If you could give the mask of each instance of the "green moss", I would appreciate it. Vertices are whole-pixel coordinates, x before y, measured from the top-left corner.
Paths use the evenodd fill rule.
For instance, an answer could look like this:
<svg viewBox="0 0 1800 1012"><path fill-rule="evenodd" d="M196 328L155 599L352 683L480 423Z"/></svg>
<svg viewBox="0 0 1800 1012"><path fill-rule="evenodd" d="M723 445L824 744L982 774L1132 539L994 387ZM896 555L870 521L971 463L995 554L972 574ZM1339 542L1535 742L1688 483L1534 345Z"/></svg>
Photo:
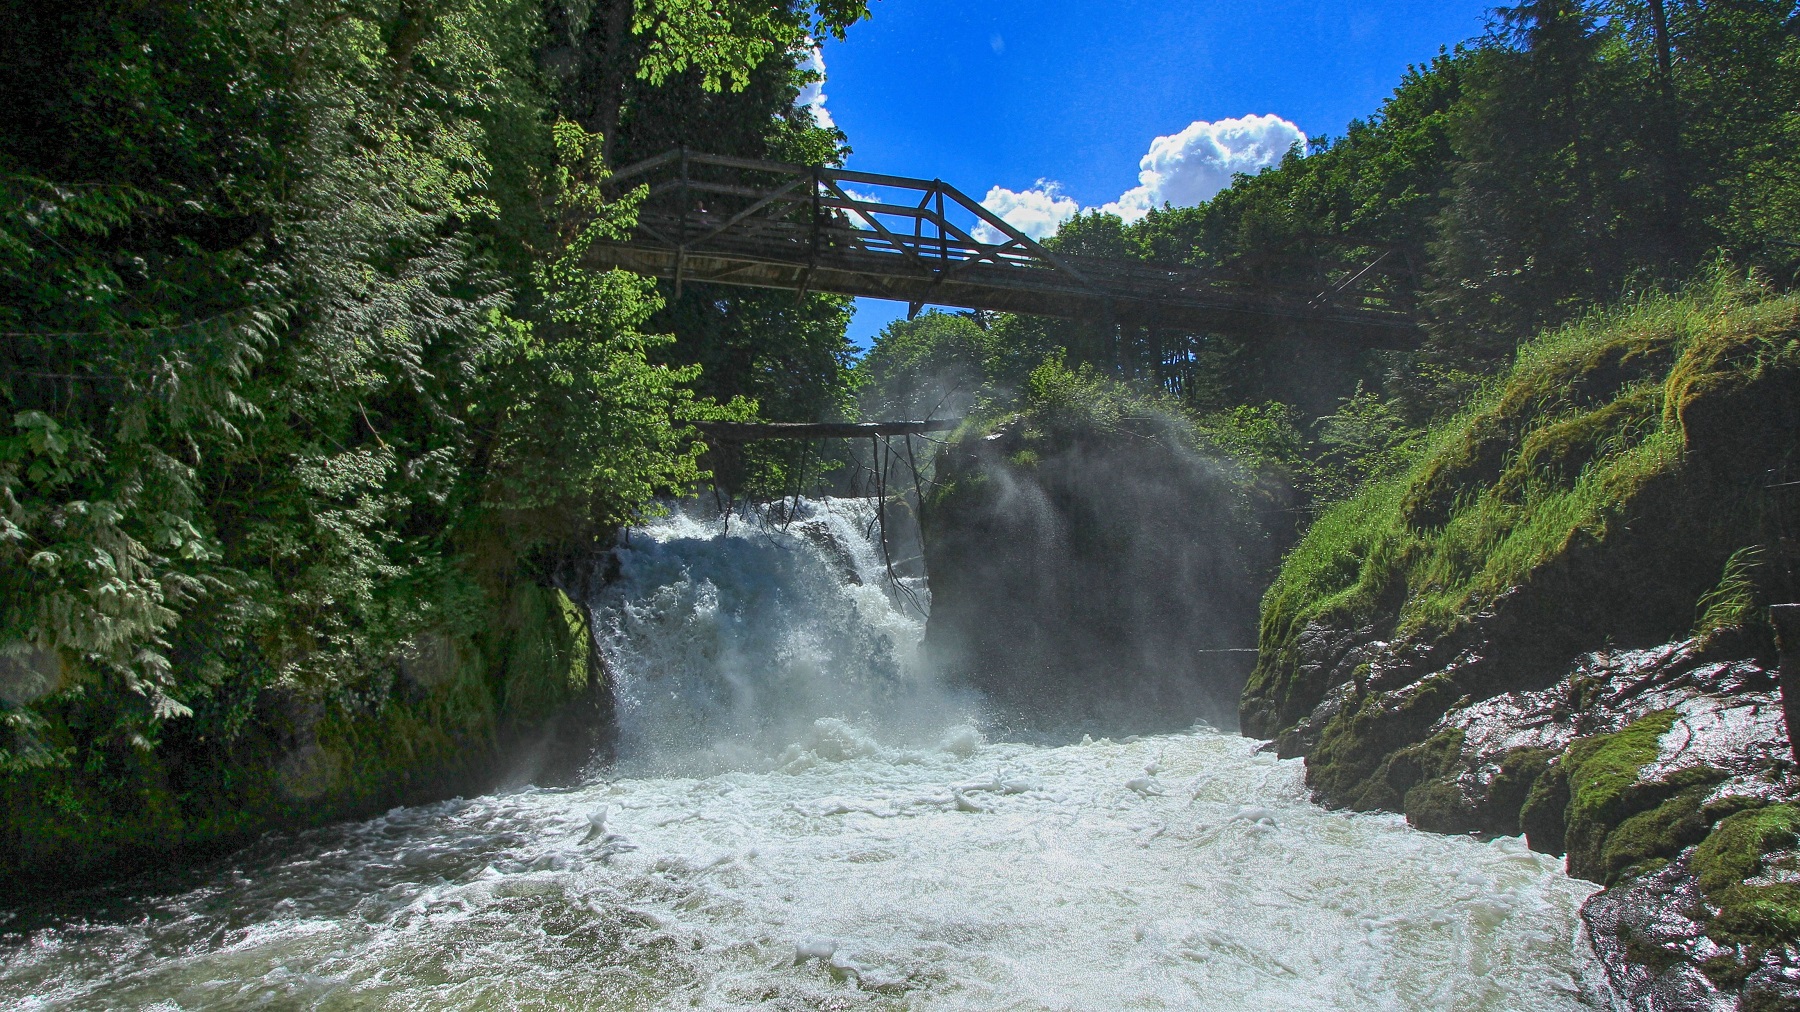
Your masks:
<svg viewBox="0 0 1800 1012"><path fill-rule="evenodd" d="M1353 804L1357 808L1399 810L1413 818L1416 809L1427 820L1452 818L1443 806L1449 799L1439 785L1420 790L1429 782L1435 782L1452 771L1460 754L1464 736L1460 730L1453 729L1439 733L1426 741L1398 751L1386 757L1363 785Z"/></svg>
<svg viewBox="0 0 1800 1012"><path fill-rule="evenodd" d="M1510 750L1501 756L1497 773L1489 785L1484 807L1487 826L1490 831L1507 834L1522 832L1521 815L1532 790L1546 772L1557 752L1551 748L1528 746Z"/></svg>
<svg viewBox="0 0 1800 1012"><path fill-rule="evenodd" d="M1425 679L1399 699L1368 693L1352 699L1321 731L1319 743L1308 762L1308 782L1319 791L1360 809L1401 809L1405 791L1418 781L1445 773L1461 744L1461 731L1450 730L1420 744L1416 741L1466 693L1452 675L1441 673Z"/></svg>
<svg viewBox="0 0 1800 1012"><path fill-rule="evenodd" d="M1628 926L1621 926L1626 957L1629 962L1645 967L1653 975L1659 975L1678 965L1689 961L1689 957L1683 952L1640 936Z"/></svg>
<svg viewBox="0 0 1800 1012"><path fill-rule="evenodd" d="M1455 778L1439 777L1415 785L1406 792L1403 801L1403 810L1409 822L1418 829L1446 833L1472 832L1480 828L1477 816L1465 798Z"/></svg>
<svg viewBox="0 0 1800 1012"><path fill-rule="evenodd" d="M1570 874L1604 882L1607 872L1603 854L1608 834L1630 814L1631 789L1636 785L1642 768L1657 758L1659 738L1673 726L1675 711L1658 711L1640 718L1616 733L1585 738L1572 743L1560 761L1568 771L1569 799L1565 815L1565 844Z"/></svg>
<svg viewBox="0 0 1800 1012"><path fill-rule="evenodd" d="M1518 818L1532 848L1547 853L1567 853L1570 874L1609 884L1626 872L1672 856L1703 837L1709 824L1730 807L1706 807L1706 797L1725 774L1709 767L1691 767L1656 781L1640 781L1643 768L1657 757L1659 740L1673 725L1676 713L1664 710L1647 714L1615 733L1576 739L1552 762L1540 768L1542 753L1520 755L1517 770L1538 768Z"/></svg>
<svg viewBox="0 0 1800 1012"><path fill-rule="evenodd" d="M1722 953L1705 960L1701 965L1702 971L1715 986L1724 990L1736 991L1741 987L1748 976L1751 968L1736 956L1728 953Z"/></svg>
<svg viewBox="0 0 1800 1012"><path fill-rule="evenodd" d="M1759 874L1765 854L1794 845L1800 824L1800 810L1790 805L1773 805L1736 813L1721 820L1691 857L1691 865L1703 891L1712 894L1743 882Z"/></svg>
<svg viewBox="0 0 1800 1012"><path fill-rule="evenodd" d="M1652 809L1632 815L1607 834L1602 848L1599 872L1603 883L1611 885L1626 873L1635 870L1649 870L1651 862L1667 860L1684 848L1700 841L1706 836L1710 824L1703 805L1712 788L1712 783L1700 783L1679 792Z"/></svg>
<svg viewBox="0 0 1800 1012"><path fill-rule="evenodd" d="M1520 812L1520 827L1531 849L1544 853L1559 855L1566 853L1567 822L1566 815L1570 797L1569 767L1559 755L1534 781Z"/></svg>
<svg viewBox="0 0 1800 1012"><path fill-rule="evenodd" d="M1734 885L1708 897L1720 907L1707 933L1717 941L1767 947L1790 944L1800 939L1800 885L1783 883L1770 885Z"/></svg>

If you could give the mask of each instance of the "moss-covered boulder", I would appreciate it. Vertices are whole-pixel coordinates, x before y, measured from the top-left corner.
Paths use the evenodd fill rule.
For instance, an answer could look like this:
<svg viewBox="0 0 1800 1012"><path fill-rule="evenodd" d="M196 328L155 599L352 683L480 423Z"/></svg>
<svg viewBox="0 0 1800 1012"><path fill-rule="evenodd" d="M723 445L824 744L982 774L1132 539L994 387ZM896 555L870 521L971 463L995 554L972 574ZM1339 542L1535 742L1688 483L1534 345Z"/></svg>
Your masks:
<svg viewBox="0 0 1800 1012"><path fill-rule="evenodd" d="M1773 296L1726 277L1679 297L1650 296L1539 339L1466 413L1437 429L1411 470L1327 512L1291 555L1263 602L1259 662L1243 697L1243 726L1307 754L1309 784L1329 803L1403 811L1421 829L1525 834L1533 849L1566 855L1570 873L1608 886L1583 911L1612 998L1629 1007L1800 1007L1800 939L1790 802L1800 790L1786 738L1765 604L1800 592L1786 583L1800 516L1777 487L1800 442L1800 296Z"/></svg>
<svg viewBox="0 0 1800 1012"><path fill-rule="evenodd" d="M935 490L924 511L925 554L933 598L926 645L942 669L981 688L1002 714L1103 721L1109 729L1185 726L1199 718L1229 726L1248 665L1238 652L1255 638L1255 573L1269 552L1246 503L1248 482L1222 455L1208 454L1191 427L1166 406L1143 400L1092 374L1075 374L1054 363L1034 372L1023 412L968 427L937 459Z"/></svg>

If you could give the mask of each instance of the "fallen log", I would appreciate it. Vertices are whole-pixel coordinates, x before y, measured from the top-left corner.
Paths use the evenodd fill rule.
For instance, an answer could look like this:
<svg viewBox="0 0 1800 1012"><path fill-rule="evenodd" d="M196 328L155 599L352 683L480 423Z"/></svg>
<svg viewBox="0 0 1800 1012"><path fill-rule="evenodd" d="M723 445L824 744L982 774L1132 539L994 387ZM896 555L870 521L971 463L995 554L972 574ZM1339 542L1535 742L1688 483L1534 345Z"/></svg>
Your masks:
<svg viewBox="0 0 1800 1012"><path fill-rule="evenodd" d="M864 438L908 435L952 431L961 425L962 419L859 423L816 423L697 421L691 423L707 438L721 442L746 442L774 439Z"/></svg>

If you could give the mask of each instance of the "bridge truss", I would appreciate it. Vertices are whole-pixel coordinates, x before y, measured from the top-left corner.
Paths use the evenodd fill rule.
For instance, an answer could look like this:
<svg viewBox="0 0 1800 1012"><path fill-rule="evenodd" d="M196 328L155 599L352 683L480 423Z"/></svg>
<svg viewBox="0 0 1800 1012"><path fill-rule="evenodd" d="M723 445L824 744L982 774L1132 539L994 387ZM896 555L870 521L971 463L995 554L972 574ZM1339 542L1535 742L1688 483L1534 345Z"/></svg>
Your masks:
<svg viewBox="0 0 1800 1012"><path fill-rule="evenodd" d="M678 289L688 281L872 297L909 303L914 310L933 304L1202 333L1301 334L1372 346L1409 346L1417 340L1415 321L1380 284L1379 259L1346 278L1220 268L1204 268L1065 254L1049 250L945 182L815 166L796 165L676 150L624 167L608 180L620 195L643 188L635 231L625 240L594 244L588 262L672 280ZM857 191L879 187L879 196Z"/></svg>

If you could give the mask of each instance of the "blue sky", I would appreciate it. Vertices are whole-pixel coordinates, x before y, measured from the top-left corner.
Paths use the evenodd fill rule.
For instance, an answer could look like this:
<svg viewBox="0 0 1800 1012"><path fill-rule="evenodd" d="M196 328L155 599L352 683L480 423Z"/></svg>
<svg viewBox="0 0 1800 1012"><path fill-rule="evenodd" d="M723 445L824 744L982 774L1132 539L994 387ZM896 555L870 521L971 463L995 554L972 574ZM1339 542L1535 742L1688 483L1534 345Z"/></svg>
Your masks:
<svg viewBox="0 0 1800 1012"><path fill-rule="evenodd" d="M1310 136L1342 133L1349 121L1373 113L1409 64L1426 61L1441 48L1481 35L1492 0L1197 0L873 0L873 18L851 28L847 40L824 45L826 109L850 139L852 168L946 180L981 200L996 185L1024 195L1006 205L1048 207L1038 180L1059 184L1047 197L1060 209L1104 206L1139 185L1140 164L1156 137L1195 139L1191 124L1273 114ZM905 306L861 299L850 336L862 347L889 321L904 316ZM1149 194L1205 192L1172 183Z"/></svg>

